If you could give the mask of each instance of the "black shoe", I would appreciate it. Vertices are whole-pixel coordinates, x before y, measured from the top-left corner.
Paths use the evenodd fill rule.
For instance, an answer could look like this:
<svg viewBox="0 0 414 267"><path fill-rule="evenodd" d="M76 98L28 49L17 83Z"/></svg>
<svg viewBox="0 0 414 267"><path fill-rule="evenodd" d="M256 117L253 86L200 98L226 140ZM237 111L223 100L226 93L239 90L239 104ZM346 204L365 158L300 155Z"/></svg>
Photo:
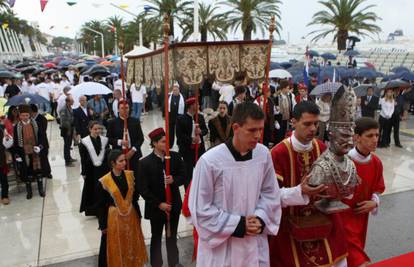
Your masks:
<svg viewBox="0 0 414 267"><path fill-rule="evenodd" d="M49 174L45 176L46 178L51 179L53 178L52 174Z"/></svg>
<svg viewBox="0 0 414 267"><path fill-rule="evenodd" d="M26 182L26 190L27 192L26 199L31 199L33 195L31 183L30 182Z"/></svg>
<svg viewBox="0 0 414 267"><path fill-rule="evenodd" d="M77 161L77 159L74 159L72 158L68 161L72 163Z"/></svg>
<svg viewBox="0 0 414 267"><path fill-rule="evenodd" d="M37 180L38 191L40 196L43 197L45 196L45 194L43 186L43 181L41 177L38 177Z"/></svg>
<svg viewBox="0 0 414 267"><path fill-rule="evenodd" d="M404 147L400 144L396 144L395 146L399 148L403 148Z"/></svg>

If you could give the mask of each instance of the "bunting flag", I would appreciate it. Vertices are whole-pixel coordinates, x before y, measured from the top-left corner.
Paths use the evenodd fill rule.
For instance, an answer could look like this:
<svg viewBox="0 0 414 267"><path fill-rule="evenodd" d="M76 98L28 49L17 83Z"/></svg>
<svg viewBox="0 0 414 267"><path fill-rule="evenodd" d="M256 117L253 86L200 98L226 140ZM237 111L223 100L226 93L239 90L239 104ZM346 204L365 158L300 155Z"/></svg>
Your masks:
<svg viewBox="0 0 414 267"><path fill-rule="evenodd" d="M13 8L15 4L15 1L17 0L9 0L8 2L10 7Z"/></svg>
<svg viewBox="0 0 414 267"><path fill-rule="evenodd" d="M78 1L72 0L70 1L65 2L70 6L72 6L78 3L76 2Z"/></svg>
<svg viewBox="0 0 414 267"><path fill-rule="evenodd" d="M41 10L43 12L48 2L48 0L40 0Z"/></svg>

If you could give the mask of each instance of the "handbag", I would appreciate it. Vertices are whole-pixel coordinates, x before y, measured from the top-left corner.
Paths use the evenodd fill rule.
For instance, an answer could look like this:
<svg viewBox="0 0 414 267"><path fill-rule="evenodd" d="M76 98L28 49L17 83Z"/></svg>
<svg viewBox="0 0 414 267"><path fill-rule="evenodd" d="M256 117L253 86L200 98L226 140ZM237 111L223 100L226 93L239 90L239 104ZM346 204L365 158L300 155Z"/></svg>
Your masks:
<svg viewBox="0 0 414 267"><path fill-rule="evenodd" d="M297 216L291 215L288 217L289 227L289 231L291 235L295 240L300 241L309 241L318 240L322 239L327 238L332 229L332 223L329 217L321 213L316 213L308 216Z"/></svg>

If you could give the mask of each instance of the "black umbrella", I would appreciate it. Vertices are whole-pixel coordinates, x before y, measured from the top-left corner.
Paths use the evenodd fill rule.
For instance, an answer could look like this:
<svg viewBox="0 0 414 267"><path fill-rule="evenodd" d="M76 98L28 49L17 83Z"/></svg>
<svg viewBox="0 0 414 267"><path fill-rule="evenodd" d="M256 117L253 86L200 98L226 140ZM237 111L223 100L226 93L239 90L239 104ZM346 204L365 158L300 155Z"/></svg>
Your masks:
<svg viewBox="0 0 414 267"><path fill-rule="evenodd" d="M32 73L38 69L34 66L29 66L27 67L26 67L20 70L21 73L23 74L27 74Z"/></svg>
<svg viewBox="0 0 414 267"><path fill-rule="evenodd" d="M402 88L406 88L410 87L410 84L407 82L403 81L399 79L395 79L397 80L393 80L383 83L380 84L379 87L381 90L390 89Z"/></svg>
<svg viewBox="0 0 414 267"><path fill-rule="evenodd" d="M396 74L398 73L407 72L411 71L407 68L402 66L397 66L399 67L395 67L389 71L396 73Z"/></svg>
<svg viewBox="0 0 414 267"><path fill-rule="evenodd" d="M11 79L16 77L15 73L8 71L0 71L0 78Z"/></svg>
<svg viewBox="0 0 414 267"><path fill-rule="evenodd" d="M88 75L93 77L94 76L106 76L110 75L110 71L105 67L101 65L94 65L88 70L83 73L83 75Z"/></svg>
<svg viewBox="0 0 414 267"><path fill-rule="evenodd" d="M356 50L349 50L344 53L345 56L349 56L353 57L359 55L360 53Z"/></svg>
<svg viewBox="0 0 414 267"><path fill-rule="evenodd" d="M336 60L337 57L333 54L331 53L324 53L321 55L319 56L326 60Z"/></svg>
<svg viewBox="0 0 414 267"><path fill-rule="evenodd" d="M47 69L49 70L45 70L44 73L47 74L52 74L58 72L58 70L54 69Z"/></svg>
<svg viewBox="0 0 414 267"><path fill-rule="evenodd" d="M406 72L402 73L400 78L407 81L414 81L414 72Z"/></svg>
<svg viewBox="0 0 414 267"><path fill-rule="evenodd" d="M309 50L308 53L310 57L318 57L319 55L319 53L317 51L313 50Z"/></svg>
<svg viewBox="0 0 414 267"><path fill-rule="evenodd" d="M36 75L35 76L41 73L46 71L47 70L49 69L45 68L41 67L43 68L39 68L32 73L32 75Z"/></svg>
<svg viewBox="0 0 414 267"><path fill-rule="evenodd" d="M22 63L17 64L16 63L15 68L22 68L27 67L32 65L32 63L28 62L24 62Z"/></svg>
<svg viewBox="0 0 414 267"><path fill-rule="evenodd" d="M5 106L10 106L14 105L15 106L23 104L35 104L37 105L50 102L49 100L41 96L36 94L31 94L25 93L21 95L17 95L12 97L6 102Z"/></svg>

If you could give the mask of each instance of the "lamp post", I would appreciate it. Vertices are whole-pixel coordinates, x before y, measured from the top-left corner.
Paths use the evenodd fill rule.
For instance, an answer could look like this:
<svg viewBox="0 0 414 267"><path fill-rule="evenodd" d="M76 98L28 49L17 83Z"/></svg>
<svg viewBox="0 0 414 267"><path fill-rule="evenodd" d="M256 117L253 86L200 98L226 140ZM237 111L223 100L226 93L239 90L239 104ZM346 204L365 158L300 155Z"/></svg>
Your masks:
<svg viewBox="0 0 414 267"><path fill-rule="evenodd" d="M104 36L102 32L99 32L89 27L85 26L84 27L84 28L93 32L101 36L101 48L102 58L106 57L105 56L104 53Z"/></svg>

